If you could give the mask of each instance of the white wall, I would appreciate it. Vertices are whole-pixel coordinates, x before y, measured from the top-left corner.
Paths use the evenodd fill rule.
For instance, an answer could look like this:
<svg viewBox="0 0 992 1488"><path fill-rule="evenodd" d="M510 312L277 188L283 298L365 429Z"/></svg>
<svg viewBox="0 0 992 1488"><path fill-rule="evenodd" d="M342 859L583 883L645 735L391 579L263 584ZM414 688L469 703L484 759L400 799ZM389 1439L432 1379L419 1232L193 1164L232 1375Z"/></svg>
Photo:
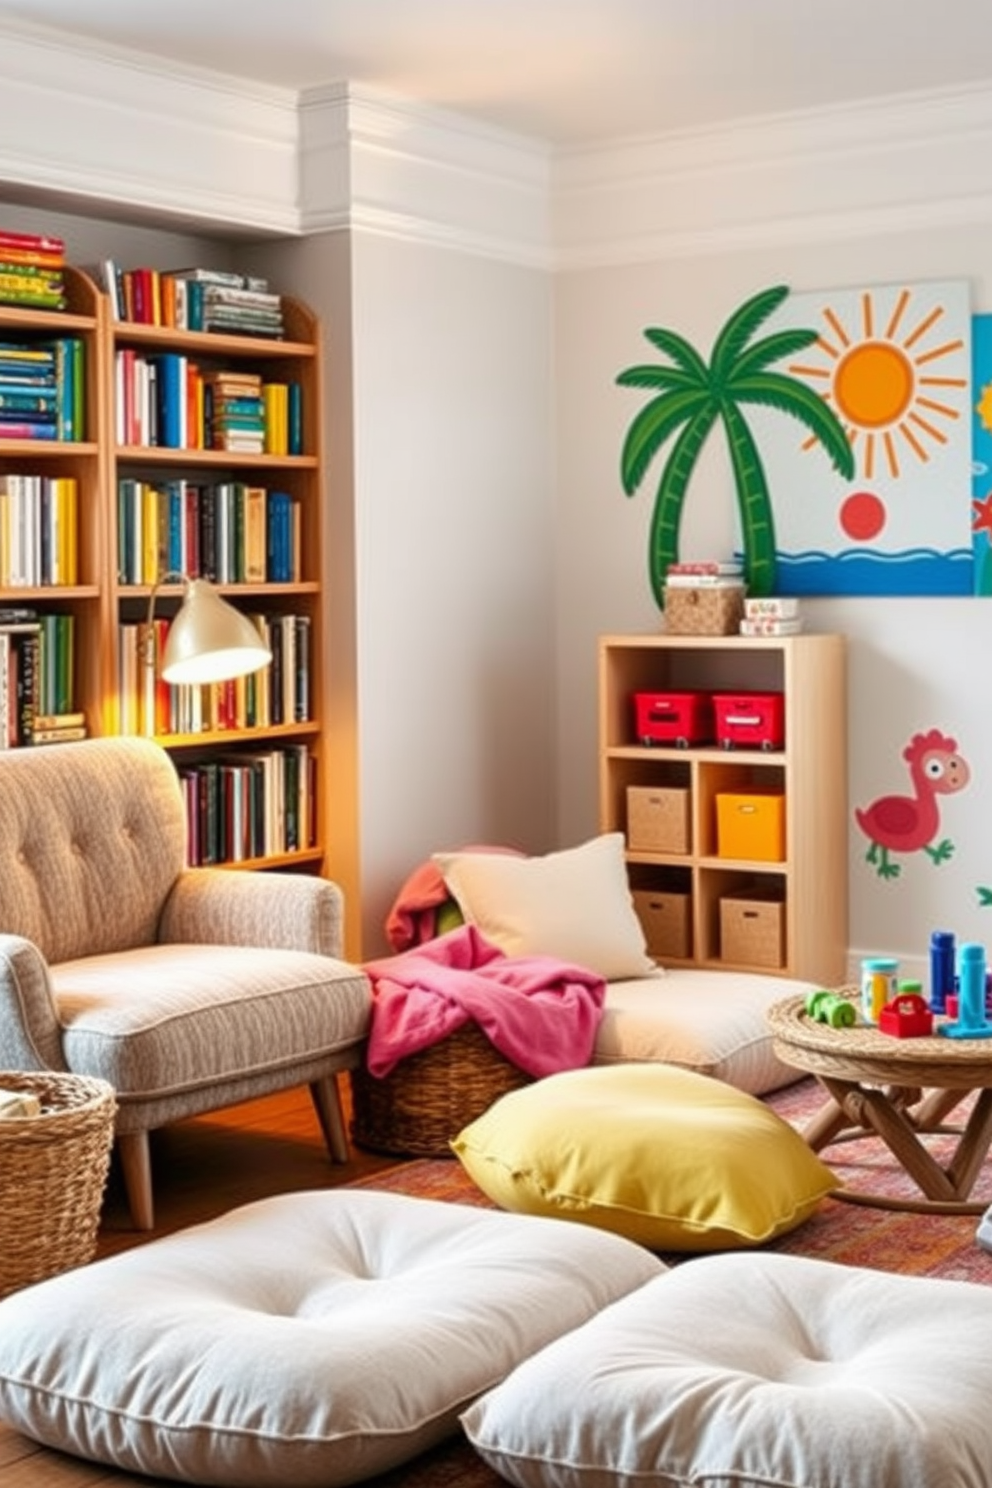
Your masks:
<svg viewBox="0 0 992 1488"><path fill-rule="evenodd" d="M332 605L331 665L348 665L340 627L354 627L357 811L354 824L362 909L361 942L366 957L384 951L383 923L400 883L433 850L494 841L538 852L553 845L552 709L553 635L551 472L550 282L547 273L448 249L357 231L348 236L350 306L330 286L341 281L342 234L255 249L246 257L280 272L324 317L329 359L331 508L353 503L350 529L343 510L333 517L328 571ZM354 563L353 616L347 615L340 589ZM342 334L354 353L349 370L342 364ZM351 706L346 688L335 679L339 707ZM347 563L336 546L352 544ZM331 734L339 727L332 698Z"/></svg>

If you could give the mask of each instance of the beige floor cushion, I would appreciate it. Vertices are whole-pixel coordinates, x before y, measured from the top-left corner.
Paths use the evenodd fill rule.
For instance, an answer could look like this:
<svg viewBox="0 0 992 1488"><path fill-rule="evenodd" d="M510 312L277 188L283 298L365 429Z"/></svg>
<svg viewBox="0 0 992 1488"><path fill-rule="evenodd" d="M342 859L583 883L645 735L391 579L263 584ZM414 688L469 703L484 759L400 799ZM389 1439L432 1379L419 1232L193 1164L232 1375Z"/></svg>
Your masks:
<svg viewBox="0 0 992 1488"><path fill-rule="evenodd" d="M391 1468L457 1430L458 1412L535 1351L665 1269L652 1255L627 1241L581 1227L369 1191L295 1193L247 1206L217 1220L26 1289L0 1302L0 1419L47 1446L148 1475L241 1488L334 1488Z"/></svg>
<svg viewBox="0 0 992 1488"><path fill-rule="evenodd" d="M800 1073L777 1058L765 1012L773 1002L794 995L805 996L813 984L769 975L688 968L666 968L660 977L609 982L604 1013L597 1035L593 1062L603 1064L637 1061L668 1063L718 1078L752 1095L762 1095L797 1080Z"/></svg>
<svg viewBox="0 0 992 1488"><path fill-rule="evenodd" d="M992 1290L975 1284L886 1274L807 1258L771 1255L733 1255L698 1259L676 1268L541 1352L465 1412L462 1426L487 1463L518 1488L877 1488L987 1488L992 1479Z"/></svg>

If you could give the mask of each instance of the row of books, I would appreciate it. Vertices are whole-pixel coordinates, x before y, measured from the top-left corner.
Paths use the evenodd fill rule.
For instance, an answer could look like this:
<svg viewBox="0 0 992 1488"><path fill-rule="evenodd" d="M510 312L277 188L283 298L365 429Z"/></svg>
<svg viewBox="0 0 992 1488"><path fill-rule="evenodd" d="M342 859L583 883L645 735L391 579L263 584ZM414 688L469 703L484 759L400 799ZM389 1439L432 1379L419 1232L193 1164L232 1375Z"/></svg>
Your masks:
<svg viewBox="0 0 992 1488"><path fill-rule="evenodd" d="M10 339L0 342L0 438L76 441L85 438L85 357L83 340L77 337L59 337L47 340Z"/></svg>
<svg viewBox="0 0 992 1488"><path fill-rule="evenodd" d="M78 484L75 477L9 473L0 476L0 587L6 588L75 585L78 581Z"/></svg>
<svg viewBox="0 0 992 1488"><path fill-rule="evenodd" d="M166 617L153 621L154 651L149 654L143 649L144 623L122 622L119 627L119 731L151 737L224 732L307 722L311 716L312 634L310 616L299 614L250 614L250 618L272 651L272 664L244 677L206 685L169 685L150 662L163 653L170 623Z"/></svg>
<svg viewBox="0 0 992 1488"><path fill-rule="evenodd" d="M114 259L106 259L102 267L102 277L115 319L187 330L283 338L284 324L280 296L270 291L268 281L263 277L201 267L164 271L145 266L125 271Z"/></svg>
<svg viewBox="0 0 992 1488"><path fill-rule="evenodd" d="M118 482L118 578L122 584L154 584L167 572L207 578L216 583L294 583L301 578L301 509L299 499L288 493L240 482L194 483L180 478L157 484L125 477Z"/></svg>
<svg viewBox="0 0 992 1488"><path fill-rule="evenodd" d="M74 616L57 614L40 615L29 607L7 607L0 610L0 749L86 737L84 716L73 711L73 684L75 641Z"/></svg>
<svg viewBox="0 0 992 1488"><path fill-rule="evenodd" d="M186 808L188 861L191 867L235 862L304 850L316 844L316 761L304 744L260 752L240 752L227 758L181 768L179 772Z"/></svg>
<svg viewBox="0 0 992 1488"><path fill-rule="evenodd" d="M253 454L296 455L303 453L302 385L297 381L278 382L250 371L202 367L179 352L147 354L122 346L115 353L115 436L118 446L160 447L180 449L221 449Z"/></svg>
<svg viewBox="0 0 992 1488"><path fill-rule="evenodd" d="M66 305L64 276L65 256L65 242L61 237L45 234L34 234L0 230L0 303L56 311L64 309Z"/></svg>

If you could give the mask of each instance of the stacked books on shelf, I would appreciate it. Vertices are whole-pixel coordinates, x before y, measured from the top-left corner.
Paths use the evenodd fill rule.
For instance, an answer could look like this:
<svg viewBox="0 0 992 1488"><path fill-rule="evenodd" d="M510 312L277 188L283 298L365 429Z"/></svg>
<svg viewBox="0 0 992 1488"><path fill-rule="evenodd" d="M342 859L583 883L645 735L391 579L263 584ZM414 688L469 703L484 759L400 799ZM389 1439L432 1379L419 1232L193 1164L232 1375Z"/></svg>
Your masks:
<svg viewBox="0 0 992 1488"><path fill-rule="evenodd" d="M302 454L302 390L299 382L269 383L257 374L231 370L205 370L180 352L145 354L131 347L119 347L115 354L115 437L118 445L195 449L225 449L250 453Z"/></svg>
<svg viewBox="0 0 992 1488"><path fill-rule="evenodd" d="M740 623L740 634L748 636L782 636L798 634L804 630L799 598L783 596L763 598L746 598L744 604L744 616Z"/></svg>
<svg viewBox="0 0 992 1488"><path fill-rule="evenodd" d="M222 759L182 768L179 772L186 807L188 859L191 866L236 862L305 850L316 844L315 787L316 761L303 744L256 752L242 752Z"/></svg>
<svg viewBox="0 0 992 1488"><path fill-rule="evenodd" d="M31 607L7 606L0 608L0 749L76 740L86 737L85 716L74 710L73 689L75 626L72 614L40 614Z"/></svg>
<svg viewBox="0 0 992 1488"><path fill-rule="evenodd" d="M250 618L273 652L271 665L247 676L216 684L173 686L163 681L154 667L145 666L141 650L144 623L121 622L119 629L119 662L120 732L149 736L206 734L302 723L311 718L311 619L305 614L251 614ZM169 621L163 618L154 622L156 655L161 655L167 638Z"/></svg>
<svg viewBox="0 0 992 1488"><path fill-rule="evenodd" d="M65 244L62 237L0 230L0 303L28 308L59 311L65 308L66 302L64 289Z"/></svg>
<svg viewBox="0 0 992 1488"><path fill-rule="evenodd" d="M73 441L83 439L85 398L84 347L81 338L60 337L49 341L18 339L0 341L0 437Z"/></svg>
<svg viewBox="0 0 992 1488"><path fill-rule="evenodd" d="M280 295L270 291L267 279L233 271L196 267L165 271L145 266L125 271L112 259L104 260L102 276L115 320L187 330L256 336L280 339L285 335Z"/></svg>
<svg viewBox="0 0 992 1488"><path fill-rule="evenodd" d="M207 578L216 583L294 583L301 578L301 512L299 499L288 493L242 482L194 483L181 478L157 484L126 476L118 481L118 579L124 585L155 584L165 573L180 573L192 578Z"/></svg>
<svg viewBox="0 0 992 1488"><path fill-rule="evenodd" d="M0 474L0 587L7 588L73 585L77 583L78 525L78 483L76 477L18 473Z"/></svg>

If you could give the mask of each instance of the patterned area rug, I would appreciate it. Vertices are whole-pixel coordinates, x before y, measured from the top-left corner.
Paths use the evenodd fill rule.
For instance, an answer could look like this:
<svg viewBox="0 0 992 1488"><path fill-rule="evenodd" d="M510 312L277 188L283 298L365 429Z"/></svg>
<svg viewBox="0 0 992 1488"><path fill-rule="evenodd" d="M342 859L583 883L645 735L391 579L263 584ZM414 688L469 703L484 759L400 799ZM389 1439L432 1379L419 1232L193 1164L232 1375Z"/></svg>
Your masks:
<svg viewBox="0 0 992 1488"><path fill-rule="evenodd" d="M975 1243L976 1217L888 1210L828 1197L806 1223L766 1249L907 1274L992 1283L992 1257ZM370 1481L377 1488L497 1488L503 1481L483 1464L464 1440L454 1439L408 1465ZM918 1191L878 1139L834 1144L820 1155L837 1174L841 1184L853 1192L880 1194L891 1199L917 1197ZM388 1170L356 1185L479 1207L493 1207L455 1160L419 1159ZM767 1103L799 1130L822 1103L825 1096L815 1080L809 1079L770 1096ZM992 1159L981 1174L972 1197L992 1205ZM948 1161L951 1138L935 1137L930 1148L939 1161ZM671 1265L686 1262L692 1257L664 1254L663 1259Z"/></svg>

